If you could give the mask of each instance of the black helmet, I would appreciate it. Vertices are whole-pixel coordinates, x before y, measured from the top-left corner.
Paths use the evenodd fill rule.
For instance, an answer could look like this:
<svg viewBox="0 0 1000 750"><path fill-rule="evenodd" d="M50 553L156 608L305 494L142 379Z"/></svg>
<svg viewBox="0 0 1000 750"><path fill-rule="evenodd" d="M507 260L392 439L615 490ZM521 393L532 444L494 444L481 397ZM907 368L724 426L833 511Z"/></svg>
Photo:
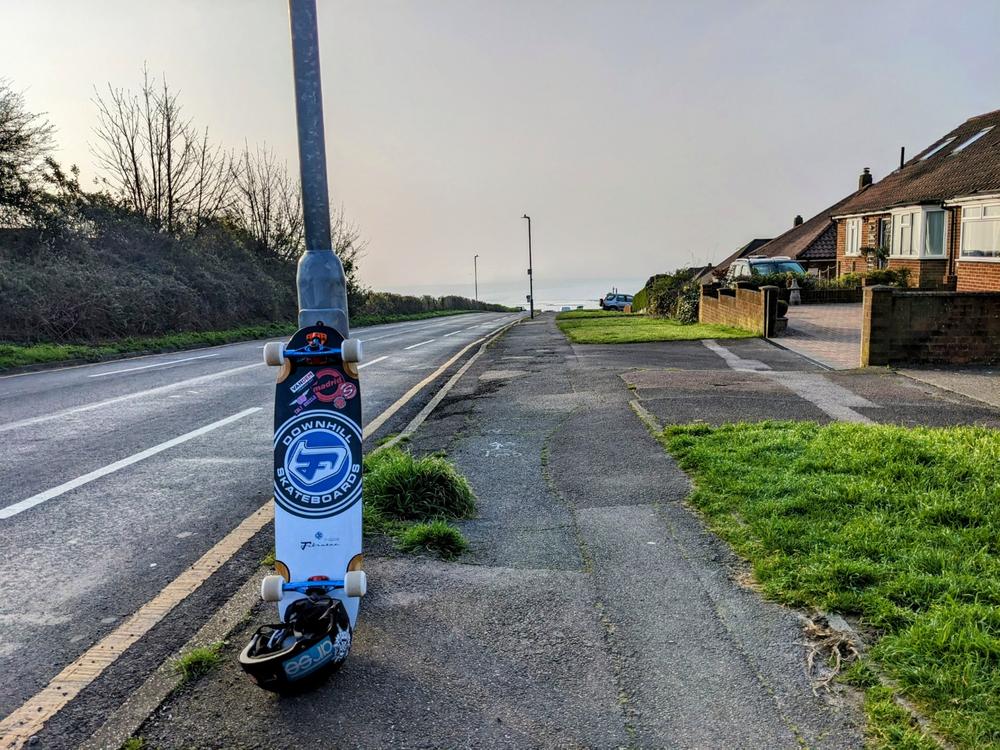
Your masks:
<svg viewBox="0 0 1000 750"><path fill-rule="evenodd" d="M328 595L309 592L308 596L290 603L286 611L285 623L260 627L238 657L241 666L260 687L277 692L292 692L316 683L344 662L350 649L352 633L348 615L341 601Z"/></svg>

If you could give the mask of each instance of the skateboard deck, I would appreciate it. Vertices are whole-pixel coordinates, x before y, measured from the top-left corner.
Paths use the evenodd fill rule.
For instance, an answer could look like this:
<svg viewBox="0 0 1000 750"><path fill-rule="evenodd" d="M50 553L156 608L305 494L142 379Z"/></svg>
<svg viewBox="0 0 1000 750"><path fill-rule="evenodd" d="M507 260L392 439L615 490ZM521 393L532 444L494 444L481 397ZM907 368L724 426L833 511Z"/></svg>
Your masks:
<svg viewBox="0 0 1000 750"><path fill-rule="evenodd" d="M299 328L286 345L277 384L274 417L274 514L276 571L287 581L277 610L283 621L288 606L306 594L292 587L311 581L343 582L346 572L362 569L362 412L357 365L344 361L341 351L344 338L337 330L323 326ZM359 609L359 597L347 595L343 586L331 587L328 593L342 601L353 629Z"/></svg>

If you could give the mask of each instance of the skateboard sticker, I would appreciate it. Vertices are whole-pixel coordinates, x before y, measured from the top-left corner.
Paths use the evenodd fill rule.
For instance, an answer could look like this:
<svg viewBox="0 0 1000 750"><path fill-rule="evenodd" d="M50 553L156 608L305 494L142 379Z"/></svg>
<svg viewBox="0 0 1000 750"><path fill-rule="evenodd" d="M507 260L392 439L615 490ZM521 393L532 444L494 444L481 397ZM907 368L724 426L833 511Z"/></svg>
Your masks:
<svg viewBox="0 0 1000 750"><path fill-rule="evenodd" d="M275 433L275 500L279 506L293 515L305 518L325 518L339 514L357 502L361 496L362 435L359 426L343 414L326 410L312 410L291 417Z"/></svg>

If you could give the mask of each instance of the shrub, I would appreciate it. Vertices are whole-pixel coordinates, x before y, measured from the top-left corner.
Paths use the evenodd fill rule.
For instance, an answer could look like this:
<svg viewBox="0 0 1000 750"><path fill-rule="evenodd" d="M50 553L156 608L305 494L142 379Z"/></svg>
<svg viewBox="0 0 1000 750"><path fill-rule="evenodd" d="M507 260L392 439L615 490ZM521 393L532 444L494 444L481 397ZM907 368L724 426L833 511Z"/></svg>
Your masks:
<svg viewBox="0 0 1000 750"><path fill-rule="evenodd" d="M404 521L449 518L468 518L475 512L475 498L468 481L445 459L433 456L416 459L408 452L392 447L365 458L365 477L366 501L385 518Z"/></svg>
<svg viewBox="0 0 1000 750"><path fill-rule="evenodd" d="M691 282L683 287L678 295L676 306L675 319L682 323L689 324L698 323L701 288L699 284Z"/></svg>
<svg viewBox="0 0 1000 750"><path fill-rule="evenodd" d="M785 317L787 313L789 305L787 301L779 299L777 302L777 313L778 317Z"/></svg>
<svg viewBox="0 0 1000 750"><path fill-rule="evenodd" d="M906 268L901 269L878 269L869 271L865 276L865 281L867 285L893 285L903 288L909 287L910 274L910 270Z"/></svg>
<svg viewBox="0 0 1000 750"><path fill-rule="evenodd" d="M417 552L426 551L435 554L444 559L454 559L468 548L468 543L462 534L460 530L443 520L438 520L428 523L417 523L404 530L398 538L398 545L401 550L409 552Z"/></svg>
<svg viewBox="0 0 1000 750"><path fill-rule="evenodd" d="M633 297L632 307L634 312L644 311L648 303L648 293L645 287L638 291Z"/></svg>

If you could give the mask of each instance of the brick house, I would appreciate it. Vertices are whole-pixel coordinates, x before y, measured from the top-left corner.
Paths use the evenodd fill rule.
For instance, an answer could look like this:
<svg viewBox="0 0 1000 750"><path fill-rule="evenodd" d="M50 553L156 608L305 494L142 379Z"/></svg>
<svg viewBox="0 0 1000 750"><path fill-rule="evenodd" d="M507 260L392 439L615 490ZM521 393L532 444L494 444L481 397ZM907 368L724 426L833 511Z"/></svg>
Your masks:
<svg viewBox="0 0 1000 750"><path fill-rule="evenodd" d="M1000 110L971 118L939 139L876 184L864 184L869 171L862 175L861 190L836 210L836 275L865 271L878 264L876 249L885 248L888 269L909 268L911 285L926 289L954 289L958 291L1000 291L1000 127Z"/></svg>

